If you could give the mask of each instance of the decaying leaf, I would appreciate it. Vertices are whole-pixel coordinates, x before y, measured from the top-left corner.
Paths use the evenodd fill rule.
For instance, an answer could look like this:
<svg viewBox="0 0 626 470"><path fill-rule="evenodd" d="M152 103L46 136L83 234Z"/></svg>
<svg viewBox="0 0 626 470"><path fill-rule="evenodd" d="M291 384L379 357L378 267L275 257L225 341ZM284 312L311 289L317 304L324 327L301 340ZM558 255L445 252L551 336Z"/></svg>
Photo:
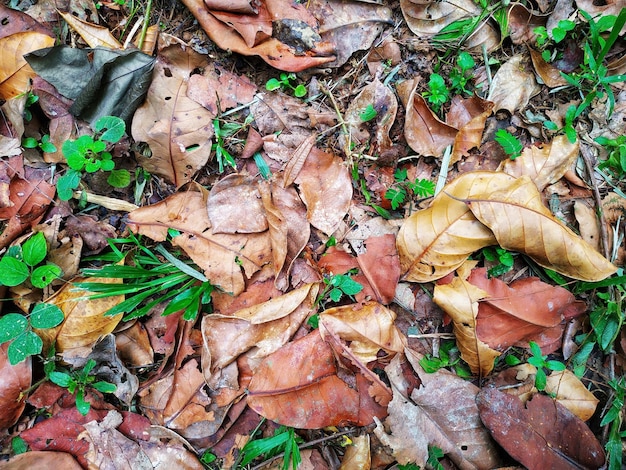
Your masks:
<svg viewBox="0 0 626 470"><path fill-rule="evenodd" d="M145 142L150 146L151 156L144 156L138 153L138 160L147 171L160 175L178 187L191 180L196 172L206 164L209 158L214 130L212 122L215 115L198 103L187 96L188 82L194 69L206 67L207 59L189 48L184 50L178 45L172 45L162 50L155 66L153 80L144 104L135 113L132 126L132 136L138 142Z"/></svg>
<svg viewBox="0 0 626 470"><path fill-rule="evenodd" d="M531 97L537 94L540 90L535 79L534 73L530 68L528 57L521 54L514 56L501 66L494 76L489 91L488 100L494 103L494 111L502 109L506 109L512 114L526 107Z"/></svg>
<svg viewBox="0 0 626 470"><path fill-rule="evenodd" d="M492 230L501 247L510 250L525 253L542 266L573 278L588 281L599 281L613 274L617 268L571 230L556 219L542 203L541 195L530 178L524 176L519 178L505 190L489 192L474 199L470 197L465 200L467 204L478 219Z"/></svg>
<svg viewBox="0 0 626 470"><path fill-rule="evenodd" d="M67 470L82 470L83 468L69 453L50 451L31 451L21 454L15 455L6 462L0 464L0 469L7 470L28 470L38 468L57 468Z"/></svg>
<svg viewBox="0 0 626 470"><path fill-rule="evenodd" d="M496 441L515 459L527 468L592 469L600 468L604 463L605 455L601 445L585 423L560 404L547 396L538 394L525 404L518 398L500 391L495 388L485 388L477 395L477 402L481 419Z"/></svg>
<svg viewBox="0 0 626 470"><path fill-rule="evenodd" d="M31 357L15 365L11 365L8 359L7 350L10 343L6 342L0 345L0 375L4 378L0 382L0 428L6 429L14 425L22 413L26 404L26 392L31 385L32 369L32 364Z"/></svg>
<svg viewBox="0 0 626 470"><path fill-rule="evenodd" d="M493 109L494 104L475 95L469 98L461 98L458 96L453 97L451 102L450 109L446 116L446 123L459 130L455 137L453 149L450 161L450 165L460 160L462 156L466 156L472 148L476 148L480 146L486 121Z"/></svg>
<svg viewBox="0 0 626 470"><path fill-rule="evenodd" d="M78 18L69 13L59 12L60 16L78 33L89 46L93 48L98 47L102 47L110 49L122 49L123 47L115 37L111 33L108 27L105 27L89 23Z"/></svg>

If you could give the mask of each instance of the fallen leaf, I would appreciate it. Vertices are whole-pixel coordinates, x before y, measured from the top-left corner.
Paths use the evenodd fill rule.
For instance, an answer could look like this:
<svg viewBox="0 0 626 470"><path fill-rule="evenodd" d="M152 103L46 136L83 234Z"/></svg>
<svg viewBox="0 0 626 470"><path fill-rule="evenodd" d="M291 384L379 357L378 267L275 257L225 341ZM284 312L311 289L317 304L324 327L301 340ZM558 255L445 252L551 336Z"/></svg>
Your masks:
<svg viewBox="0 0 626 470"><path fill-rule="evenodd" d="M450 165L460 160L462 156L467 156L472 148L480 147L486 121L493 109L494 103L473 95L472 97L463 99L458 96L454 96L451 101L450 109L446 116L446 124L452 126L459 130L454 139L453 150L451 156Z"/></svg>
<svg viewBox="0 0 626 470"><path fill-rule="evenodd" d="M524 148L521 155L514 160L508 159L501 163L498 169L514 177L527 176L533 181L541 192L545 187L558 181L567 171L571 169L579 155L579 146L578 141L571 143L567 137L563 135L556 136L550 143L535 145Z"/></svg>
<svg viewBox="0 0 626 470"><path fill-rule="evenodd" d="M30 86L30 80L35 77L35 73L25 60L24 55L35 50L53 46L55 40L50 35L34 31L26 31L16 33L6 37L0 38L0 53L3 58L0 68L0 99L6 100L17 96L22 93L27 92Z"/></svg>
<svg viewBox="0 0 626 470"><path fill-rule="evenodd" d="M462 175L447 185L443 189L434 199L428 208L414 213L403 222L397 237L397 246L400 259L402 279L414 282L429 282L443 277L462 265L470 254L484 247L497 244L491 231L475 218L470 212L468 207L458 199L477 197L488 188L492 190L508 188L516 179L504 173L484 172L470 172Z"/></svg>
<svg viewBox="0 0 626 470"><path fill-rule="evenodd" d="M515 459L527 468L592 469L600 468L604 463L605 455L601 445L585 423L560 404L547 396L538 394L525 404L515 396L509 395L494 388L486 388L479 393L476 399L481 419L497 442Z"/></svg>
<svg viewBox="0 0 626 470"><path fill-rule="evenodd" d="M489 91L488 100L494 103L494 112L502 109L506 109L512 114L526 107L531 97L537 94L540 90L535 79L534 72L530 69L528 57L522 54L517 54L504 63L496 73L493 78Z"/></svg>
<svg viewBox="0 0 626 470"><path fill-rule="evenodd" d="M67 470L82 470L83 468L74 458L71 454L63 452L45 451L31 451L21 454L15 455L7 461L0 464L0 469L11 470L29 470L39 468L57 468Z"/></svg>
<svg viewBox="0 0 626 470"><path fill-rule="evenodd" d="M195 263L203 269L206 276L214 285L219 286L225 291L238 295L244 290L244 275L249 278L265 264L271 260L271 248L268 233L242 234L214 234L208 217L205 199L206 195L191 186L188 191L177 193L156 204L139 208L128 215L128 227L136 233L140 233L149 237L156 241L165 241L169 227L180 231L181 235L172 238L173 244L182 248Z"/></svg>
<svg viewBox="0 0 626 470"><path fill-rule="evenodd" d="M313 147L295 181L299 188L301 198L307 207L307 218L311 224L327 235L331 235L339 226L350 206L353 192L350 174L342 159L336 156Z"/></svg>
<svg viewBox="0 0 626 470"><path fill-rule="evenodd" d="M373 294L372 298L383 304L388 304L392 302L400 276L400 263L398 253L396 247L396 238L391 234L368 238L365 242L366 252L357 256L356 260L363 275L366 279Z"/></svg>
<svg viewBox="0 0 626 470"><path fill-rule="evenodd" d="M590 281L599 281L613 274L617 268L571 230L556 219L542 203L541 195L534 184L527 176L519 177L507 190L494 191L474 199L470 198L466 199L467 205L478 219L492 230L500 246L508 250L522 252L529 256L540 265L575 279Z"/></svg>
<svg viewBox="0 0 626 470"><path fill-rule="evenodd" d="M529 51L535 71L540 76L542 81L550 88L555 88L561 86L566 86L568 82L562 77L560 70L544 60L541 53L529 47Z"/></svg>
<svg viewBox="0 0 626 470"><path fill-rule="evenodd" d="M154 68L153 80L144 103L133 116L132 135L137 142L146 142L150 147L151 155L147 156L137 153L139 162L147 171L161 176L179 187L192 179L196 172L206 164L209 158L214 131L212 121L215 115L192 99L187 96L189 79L195 69L206 67L207 59L189 48L185 49L178 45L172 45L162 50Z"/></svg>
<svg viewBox="0 0 626 470"><path fill-rule="evenodd" d="M189 77L188 83L187 96L202 105L216 116L221 112L223 112L240 104L246 104L251 102L254 98L257 88L250 80L249 78L243 75L239 76L217 65L212 65L205 68L202 74L194 74Z"/></svg>
<svg viewBox="0 0 626 470"><path fill-rule="evenodd" d="M600 252L601 247L600 243L601 237L599 222L596 212L590 205L580 200L576 200L574 203L574 215L578 224L581 237L584 240L597 251Z"/></svg>
<svg viewBox="0 0 626 470"><path fill-rule="evenodd" d="M11 365L8 359L7 350L10 343L5 341L0 347L0 376L4 377L0 383L0 428L5 429L9 428L16 423L23 411L26 404L26 393L31 385L32 369L32 364L31 357L15 365Z"/></svg>
<svg viewBox="0 0 626 470"><path fill-rule="evenodd" d="M68 24L71 28L75 30L88 45L93 48L100 47L111 49L123 49L123 47L115 37L111 33L109 29L105 27L96 25L82 20L69 13L59 12L59 14Z"/></svg>

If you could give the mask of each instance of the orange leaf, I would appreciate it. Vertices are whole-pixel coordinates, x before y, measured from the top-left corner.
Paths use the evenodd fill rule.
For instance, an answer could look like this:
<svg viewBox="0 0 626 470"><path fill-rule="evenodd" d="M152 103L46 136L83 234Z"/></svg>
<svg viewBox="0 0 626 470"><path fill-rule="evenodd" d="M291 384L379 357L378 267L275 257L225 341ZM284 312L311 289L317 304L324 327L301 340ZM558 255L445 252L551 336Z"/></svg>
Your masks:
<svg viewBox="0 0 626 470"><path fill-rule="evenodd" d="M0 428L6 429L14 425L17 421L25 407L27 393L25 393L31 384L32 370L32 364L31 357L15 365L11 365L8 359L7 350L10 342L5 342L0 347L0 376L3 380L0 380Z"/></svg>

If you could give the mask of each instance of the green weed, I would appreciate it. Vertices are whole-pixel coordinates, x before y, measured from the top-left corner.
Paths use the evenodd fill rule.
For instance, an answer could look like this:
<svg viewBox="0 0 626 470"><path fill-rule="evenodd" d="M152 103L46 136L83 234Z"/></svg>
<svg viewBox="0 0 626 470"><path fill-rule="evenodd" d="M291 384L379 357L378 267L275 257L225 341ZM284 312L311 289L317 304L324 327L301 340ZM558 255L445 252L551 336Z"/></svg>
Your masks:
<svg viewBox="0 0 626 470"><path fill-rule="evenodd" d="M494 138L497 143L501 145L504 151L509 157L511 160L515 160L516 158L520 156L523 149L523 146L520 140L505 129L499 129L495 134Z"/></svg>
<svg viewBox="0 0 626 470"><path fill-rule="evenodd" d="M609 139L605 137L599 137L595 139L596 142L604 147L608 153L607 159L601 162L598 166L602 170L606 169L608 173L616 179L620 180L626 176L626 135L621 135L614 139Z"/></svg>
<svg viewBox="0 0 626 470"><path fill-rule="evenodd" d="M362 122L367 122L373 119L377 116L377 113L372 104L368 104L368 105L360 114L360 118Z"/></svg>
<svg viewBox="0 0 626 470"><path fill-rule="evenodd" d="M269 91L274 91L279 89L291 91L295 97L302 98L307 95L307 90L305 84L299 84L294 86L293 82L297 79L295 73L286 73L284 72L279 75L279 78L273 78L269 79L266 83L266 89Z"/></svg>
<svg viewBox="0 0 626 470"><path fill-rule="evenodd" d="M514 260L514 254L501 247L488 247L483 249L481 253L486 260L497 263L496 265L488 269L487 273L489 278L500 276L508 272L513 268Z"/></svg>
<svg viewBox="0 0 626 470"><path fill-rule="evenodd" d="M554 360L548 360L546 356L542 355L541 350L537 343L532 341L529 343L532 356L528 358L528 363L536 367L537 371L535 378L535 387L540 391L546 390L547 378L546 370L553 371L562 371L566 369L566 366L562 362Z"/></svg>
<svg viewBox="0 0 626 470"><path fill-rule="evenodd" d="M361 284L353 280L351 276L356 274L356 269L352 269L345 274L336 274L323 277L324 288L317 298L317 303L323 303L324 299L328 298L334 302L339 302L344 295L353 296L362 291L363 287Z"/></svg>
<svg viewBox="0 0 626 470"><path fill-rule="evenodd" d="M626 431L622 431L623 417L624 399L626 395L626 377L622 377L609 381L609 385L613 391L613 396L610 407L605 414L599 426L605 426L610 425L608 437L605 447L607 456L608 470L618 470L622 469L623 455L623 441L626 437Z"/></svg>
<svg viewBox="0 0 626 470"><path fill-rule="evenodd" d="M38 148L44 152L52 153L57 151L56 147L50 140L50 135L46 134L42 136L40 141L32 137L27 137L22 140L22 147L27 148Z"/></svg>
<svg viewBox="0 0 626 470"><path fill-rule="evenodd" d="M52 263L42 264L46 257L48 252L47 242L42 232L38 232L32 236L22 245L11 246L0 260L0 285L11 286L16 286L28 281L36 288L43 288L49 285L52 281L60 276L62 272L61 268Z"/></svg>
<svg viewBox="0 0 626 470"><path fill-rule="evenodd" d="M412 182L407 180L407 169L397 169L394 174L395 184L385 192L385 198L389 200L392 208L394 210L398 209L406 200L408 195L411 194L421 199L433 196L435 189L435 184L433 181L426 179L416 179Z"/></svg>
<svg viewBox="0 0 626 470"><path fill-rule="evenodd" d="M301 438L295 434L295 429L288 427L282 426L275 431L274 436L260 439L253 439L246 443L242 450L243 458L239 465L243 466L247 465L261 455L268 459L284 452L282 470L287 470L291 461L293 470L296 470L301 462L301 456L298 444L302 442Z"/></svg>
<svg viewBox="0 0 626 470"><path fill-rule="evenodd" d="M119 142L125 132L125 124L123 120L114 116L104 116L96 121L94 125L95 136L84 135L74 140L67 140L62 147L62 152L70 169L57 180L57 190L60 200L68 200L72 198L73 192L79 185L84 173L94 173L98 171L108 172L107 182L113 187L120 188L130 185L130 173L124 169L116 169L111 153L107 151L107 143L113 144Z"/></svg>
<svg viewBox="0 0 626 470"><path fill-rule="evenodd" d="M564 118L564 126L560 129L557 124L552 121L548 120L544 121L544 127L549 130L558 133L564 133L568 139L571 143L575 143L577 139L577 134L574 125L575 125L575 121L577 109L575 105L570 105L566 111Z"/></svg>
<svg viewBox="0 0 626 470"><path fill-rule="evenodd" d="M429 354L423 357L419 362L426 373L433 373L443 368L452 368L459 377L466 378L473 376L465 364L461 362L460 353L454 341L450 340L448 341L443 341L440 346L438 357Z"/></svg>

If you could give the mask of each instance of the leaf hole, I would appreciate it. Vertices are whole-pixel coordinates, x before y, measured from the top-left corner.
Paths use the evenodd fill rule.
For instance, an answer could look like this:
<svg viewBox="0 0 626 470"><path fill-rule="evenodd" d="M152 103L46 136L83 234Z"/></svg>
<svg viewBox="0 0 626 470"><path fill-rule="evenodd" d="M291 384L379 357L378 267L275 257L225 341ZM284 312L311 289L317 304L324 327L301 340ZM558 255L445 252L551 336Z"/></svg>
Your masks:
<svg viewBox="0 0 626 470"><path fill-rule="evenodd" d="M169 78L170 77L172 77L172 73L170 69L169 68L165 68L164 71L164 75Z"/></svg>

